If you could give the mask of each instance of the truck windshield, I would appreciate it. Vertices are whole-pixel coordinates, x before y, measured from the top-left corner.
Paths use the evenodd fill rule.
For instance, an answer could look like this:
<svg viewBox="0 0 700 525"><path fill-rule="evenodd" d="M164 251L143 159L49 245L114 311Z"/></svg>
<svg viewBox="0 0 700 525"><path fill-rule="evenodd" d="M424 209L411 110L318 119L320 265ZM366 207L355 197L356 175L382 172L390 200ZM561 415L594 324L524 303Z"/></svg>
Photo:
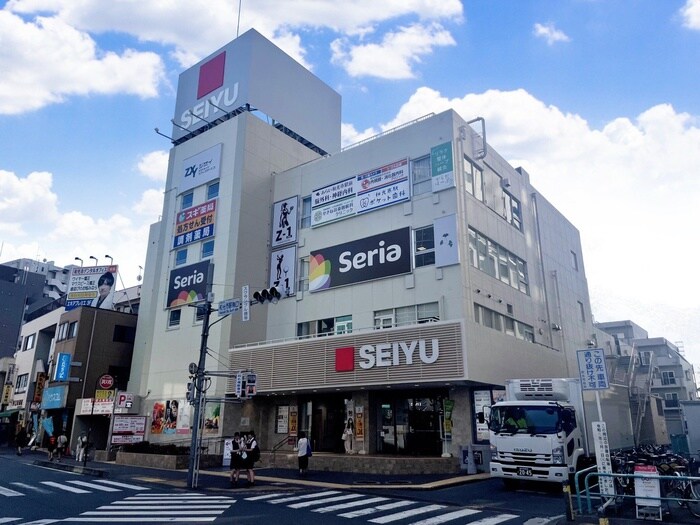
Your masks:
<svg viewBox="0 0 700 525"><path fill-rule="evenodd" d="M556 433L561 430L560 417L560 408L556 406L506 406L502 407L492 407L489 427L493 432L543 434L551 434Z"/></svg>

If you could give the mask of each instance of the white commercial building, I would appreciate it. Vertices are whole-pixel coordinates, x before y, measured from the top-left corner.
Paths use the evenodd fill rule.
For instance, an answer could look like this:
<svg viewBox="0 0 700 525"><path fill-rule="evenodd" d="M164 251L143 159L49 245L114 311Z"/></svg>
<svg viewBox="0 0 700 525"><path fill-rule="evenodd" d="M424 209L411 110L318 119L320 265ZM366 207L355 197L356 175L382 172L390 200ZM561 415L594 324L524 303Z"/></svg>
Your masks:
<svg viewBox="0 0 700 525"><path fill-rule="evenodd" d="M477 423L475 411L500 395L505 379L520 377L570 377L578 374L574 351L591 345L594 331L578 230L533 187L525 170L514 168L482 141L484 121L450 111L424 117L342 150L340 146L340 96L253 30L248 32L180 75L162 222L152 226L129 390L144 395L152 442L189 436L189 410L184 410L189 364L198 361L204 332L207 336L206 371L249 370L256 372L255 396L241 404L219 402L242 387L234 378L213 377L207 393L205 436L225 437L237 430L255 429L263 450L306 431L319 451L343 451L342 430L350 418L354 428L353 450L369 454L458 455L461 447L485 445L489 432ZM203 310L191 307L205 302L212 292L214 307L229 299L244 300L243 308L222 319L214 312L203 332ZM245 304L245 285L252 301L254 291L274 287L282 294L278 303Z"/></svg>

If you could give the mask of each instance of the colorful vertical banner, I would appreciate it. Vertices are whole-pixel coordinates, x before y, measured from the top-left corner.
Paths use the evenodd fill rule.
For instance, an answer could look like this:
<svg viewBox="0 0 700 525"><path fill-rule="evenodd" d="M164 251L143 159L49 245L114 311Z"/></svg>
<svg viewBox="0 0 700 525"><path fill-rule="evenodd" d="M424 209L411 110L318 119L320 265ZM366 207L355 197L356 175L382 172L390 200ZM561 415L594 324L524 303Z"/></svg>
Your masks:
<svg viewBox="0 0 700 525"><path fill-rule="evenodd" d="M355 406L355 426L354 430L355 438L360 440L364 439L364 406Z"/></svg>
<svg viewBox="0 0 700 525"><path fill-rule="evenodd" d="M452 142L447 142L440 145L433 147L430 154L431 160L431 173L432 189L433 193L455 187L453 161Z"/></svg>
<svg viewBox="0 0 700 525"><path fill-rule="evenodd" d="M454 400L448 399L444 399L443 402L444 419L443 417L444 436L446 440L450 440L452 437L452 427L453 429L452 417L453 411L455 404Z"/></svg>

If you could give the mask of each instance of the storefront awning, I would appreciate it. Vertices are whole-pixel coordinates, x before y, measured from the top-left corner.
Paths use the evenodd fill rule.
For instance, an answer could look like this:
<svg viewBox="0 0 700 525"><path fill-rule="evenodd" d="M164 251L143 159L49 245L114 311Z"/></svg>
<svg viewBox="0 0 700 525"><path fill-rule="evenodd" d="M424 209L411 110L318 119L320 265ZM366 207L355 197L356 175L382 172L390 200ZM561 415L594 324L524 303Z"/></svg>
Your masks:
<svg viewBox="0 0 700 525"><path fill-rule="evenodd" d="M0 413L0 418L8 417L15 413L20 411L20 409L11 409L1 412Z"/></svg>

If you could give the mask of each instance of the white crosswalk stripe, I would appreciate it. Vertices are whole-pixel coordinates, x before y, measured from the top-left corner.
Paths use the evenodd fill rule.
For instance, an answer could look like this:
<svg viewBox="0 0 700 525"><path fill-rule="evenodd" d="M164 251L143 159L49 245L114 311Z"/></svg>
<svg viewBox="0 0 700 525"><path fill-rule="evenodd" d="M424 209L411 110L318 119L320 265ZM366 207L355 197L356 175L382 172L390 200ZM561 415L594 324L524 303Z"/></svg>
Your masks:
<svg viewBox="0 0 700 525"><path fill-rule="evenodd" d="M87 481L70 479L64 482L46 481L42 481L34 485L21 482L9 482L13 488L0 486L0 496L13 497L24 496L31 492L47 495L58 490L65 491L77 494L85 494L93 492L119 492L124 490L145 491L151 490L147 487L126 483L102 479L98 479Z"/></svg>
<svg viewBox="0 0 700 525"><path fill-rule="evenodd" d="M326 514L335 513L338 517L351 518L366 518L367 522L379 525L397 523L404 525L441 525L454 523L460 525L496 525L520 517L513 514L499 514L485 517L483 510L466 507L449 507L445 505L402 499L391 501L392 498L358 493L329 490L320 492L300 494L280 497L280 493L260 495L245 498L245 501L280 504L292 509L309 509L313 512ZM471 522L458 521L462 518L474 518ZM420 515L430 515L425 518Z"/></svg>
<svg viewBox="0 0 700 525"><path fill-rule="evenodd" d="M0 495L10 497L23 496L24 494L22 493L9 488L0 486Z"/></svg>
<svg viewBox="0 0 700 525"><path fill-rule="evenodd" d="M212 522L234 504L237 500L224 496L206 496L199 493L167 493L163 494L147 493L128 497L83 513L78 516L61 520L65 522L84 522L105 523L117 521L122 522L146 523L153 522L185 522L189 523L206 522Z"/></svg>

